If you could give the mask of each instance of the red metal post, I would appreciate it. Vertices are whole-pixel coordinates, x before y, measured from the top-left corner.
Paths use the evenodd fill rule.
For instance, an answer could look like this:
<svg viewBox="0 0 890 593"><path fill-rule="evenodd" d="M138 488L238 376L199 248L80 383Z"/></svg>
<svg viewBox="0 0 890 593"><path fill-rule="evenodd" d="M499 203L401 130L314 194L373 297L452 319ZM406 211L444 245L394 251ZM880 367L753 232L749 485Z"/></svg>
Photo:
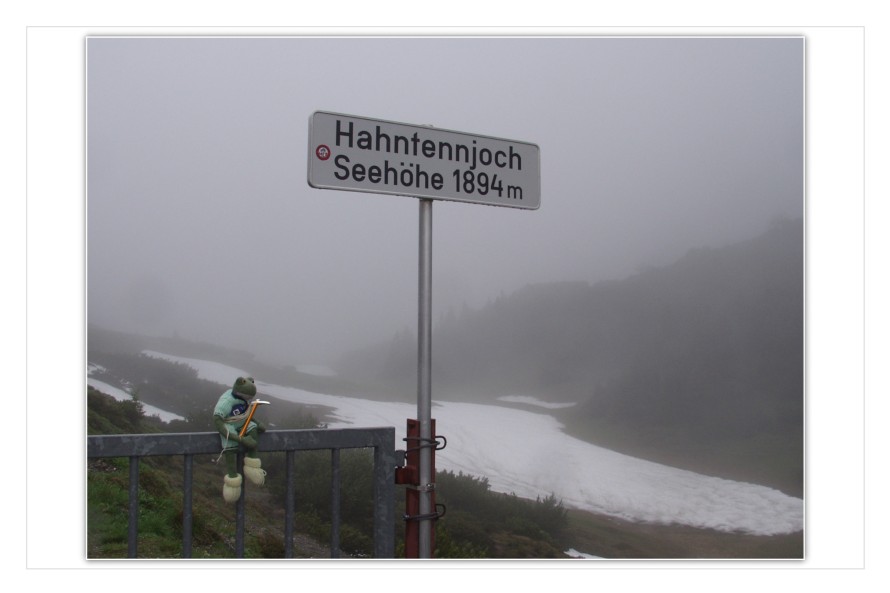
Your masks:
<svg viewBox="0 0 890 593"><path fill-rule="evenodd" d="M406 491L405 558L419 558L419 522L416 518L419 514L420 505L419 480L419 449L424 444L420 442L420 424L418 420L407 419L407 447L405 467L398 468L396 472L396 483L407 485ZM435 480L435 443L428 443L431 453L431 468L433 484ZM435 528L430 530L430 550L435 551ZM430 492L432 507L435 510L435 489ZM432 432L435 436L435 420L431 419L431 426Z"/></svg>

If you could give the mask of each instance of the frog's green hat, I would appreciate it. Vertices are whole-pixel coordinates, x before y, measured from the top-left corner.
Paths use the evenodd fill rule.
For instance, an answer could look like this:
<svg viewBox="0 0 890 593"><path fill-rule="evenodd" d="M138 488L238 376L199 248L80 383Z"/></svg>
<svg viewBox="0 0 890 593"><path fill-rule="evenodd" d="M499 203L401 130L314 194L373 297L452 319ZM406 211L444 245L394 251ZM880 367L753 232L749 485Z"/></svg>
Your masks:
<svg viewBox="0 0 890 593"><path fill-rule="evenodd" d="M253 398L256 394L256 386L253 378L251 377L243 378L245 377L238 377L235 382L232 388L232 392L237 395L245 396L247 398Z"/></svg>

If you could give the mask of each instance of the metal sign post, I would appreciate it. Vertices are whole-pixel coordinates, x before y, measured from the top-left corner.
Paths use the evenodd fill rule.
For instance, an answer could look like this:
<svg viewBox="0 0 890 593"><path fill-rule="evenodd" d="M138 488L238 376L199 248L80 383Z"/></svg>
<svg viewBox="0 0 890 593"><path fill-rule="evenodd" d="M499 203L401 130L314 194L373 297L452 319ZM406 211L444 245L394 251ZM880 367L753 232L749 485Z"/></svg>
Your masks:
<svg viewBox="0 0 890 593"><path fill-rule="evenodd" d="M432 212L433 202L429 199L419 199L418 323L418 374L417 419L419 423L419 513L421 517L419 524L419 558L430 558L432 553L432 521L430 517L433 510L431 502L434 477L431 470L432 464L431 396L431 359L432 277Z"/></svg>
<svg viewBox="0 0 890 593"><path fill-rule="evenodd" d="M417 542L406 542L406 548L415 547L419 558L432 558L434 533L435 468L433 451L437 448L431 415L432 215L433 199L533 210L540 207L540 158L538 146L530 143L335 113L318 111L310 117L308 183L315 188L400 195L419 198L418 325L418 380L416 433L409 418L409 459L417 458L416 467L407 467L402 483L410 485L411 506L417 505L417 513L408 520L417 522Z"/></svg>

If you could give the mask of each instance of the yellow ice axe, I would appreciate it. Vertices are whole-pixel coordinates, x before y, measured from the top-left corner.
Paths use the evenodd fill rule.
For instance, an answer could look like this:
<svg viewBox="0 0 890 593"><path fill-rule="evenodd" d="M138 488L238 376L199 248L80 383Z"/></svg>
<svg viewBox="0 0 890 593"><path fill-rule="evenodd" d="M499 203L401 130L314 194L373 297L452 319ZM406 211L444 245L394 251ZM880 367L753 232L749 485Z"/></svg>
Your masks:
<svg viewBox="0 0 890 593"><path fill-rule="evenodd" d="M263 400L254 400L251 404L251 408L247 418L243 425L239 434L239 437L243 437L247 430L250 422L258 406L262 404L269 404L271 403Z"/></svg>

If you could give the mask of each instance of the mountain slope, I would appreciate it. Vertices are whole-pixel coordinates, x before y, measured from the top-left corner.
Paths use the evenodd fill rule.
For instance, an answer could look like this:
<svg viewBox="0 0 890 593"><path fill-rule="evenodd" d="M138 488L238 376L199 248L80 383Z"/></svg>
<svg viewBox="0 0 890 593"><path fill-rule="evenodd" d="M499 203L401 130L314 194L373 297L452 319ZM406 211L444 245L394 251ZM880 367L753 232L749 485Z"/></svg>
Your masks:
<svg viewBox="0 0 890 593"><path fill-rule="evenodd" d="M802 489L803 421L803 224L799 220L776 223L759 238L722 248L694 250L672 265L647 270L625 280L597 283L564 283L529 286L483 308L444 320L433 332L433 397L481 398L518 393L553 401L578 402L563 418L572 432L588 440L632 454L701 471L773 484L798 495ZM412 390L416 367L415 344L409 335L394 338L384 360L377 360L376 377L395 390Z"/></svg>

